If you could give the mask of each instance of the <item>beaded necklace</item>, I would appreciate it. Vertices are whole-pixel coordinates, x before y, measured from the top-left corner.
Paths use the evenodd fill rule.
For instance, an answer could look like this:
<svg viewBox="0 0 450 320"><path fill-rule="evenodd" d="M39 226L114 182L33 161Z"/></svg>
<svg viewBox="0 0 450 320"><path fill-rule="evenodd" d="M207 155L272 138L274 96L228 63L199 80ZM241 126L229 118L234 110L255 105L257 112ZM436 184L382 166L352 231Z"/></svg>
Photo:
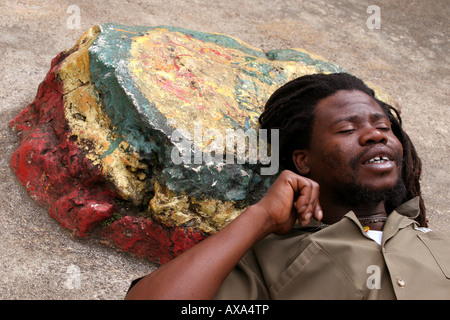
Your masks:
<svg viewBox="0 0 450 320"><path fill-rule="evenodd" d="M386 222L387 220L386 216L382 218L375 219L367 218L358 218L358 219L363 226L365 232L367 232L371 228L367 225L370 224L382 222ZM321 229L327 227L331 225L327 224L323 224L319 226Z"/></svg>
<svg viewBox="0 0 450 320"><path fill-rule="evenodd" d="M375 219L367 221L364 221L365 220L369 219L367 218L362 218L358 219L363 226L365 232L366 232L370 229L368 225L369 224L381 222L383 222L383 223L387 221L387 218L383 218ZM363 221L361 221L362 219Z"/></svg>

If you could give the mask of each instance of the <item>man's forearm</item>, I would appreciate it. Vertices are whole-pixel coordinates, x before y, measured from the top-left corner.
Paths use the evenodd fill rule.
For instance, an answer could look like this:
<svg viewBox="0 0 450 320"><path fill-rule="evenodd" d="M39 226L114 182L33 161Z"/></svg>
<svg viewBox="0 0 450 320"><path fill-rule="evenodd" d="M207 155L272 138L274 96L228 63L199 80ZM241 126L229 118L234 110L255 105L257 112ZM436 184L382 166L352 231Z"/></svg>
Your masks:
<svg viewBox="0 0 450 320"><path fill-rule="evenodd" d="M244 212L221 231L200 243L139 281L130 291L126 298L133 299L212 299L226 277L242 257L256 242L272 232L281 234L291 231L296 220L302 223L308 223L313 215L319 221L322 217L322 213L318 198L318 184L308 178L302 177L286 169L279 176L269 189L263 198L256 204L247 208Z"/></svg>
<svg viewBox="0 0 450 320"><path fill-rule="evenodd" d="M158 269L141 280L131 289L126 298L132 299L212 299L223 281L246 252L259 240L270 233L270 224L265 214L260 214L257 206L251 206L225 228L216 234L203 241L173 260Z"/></svg>

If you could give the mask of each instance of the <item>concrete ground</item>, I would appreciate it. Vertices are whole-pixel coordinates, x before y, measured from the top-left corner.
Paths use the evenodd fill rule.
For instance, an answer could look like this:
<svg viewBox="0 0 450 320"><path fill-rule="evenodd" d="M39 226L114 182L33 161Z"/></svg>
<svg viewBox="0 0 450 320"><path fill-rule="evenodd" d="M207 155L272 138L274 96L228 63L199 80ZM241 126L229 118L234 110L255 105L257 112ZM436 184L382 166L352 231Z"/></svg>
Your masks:
<svg viewBox="0 0 450 320"><path fill-rule="evenodd" d="M9 160L19 141L6 124L34 99L39 84L44 78L49 68L51 59L61 51L72 46L85 30L96 24L115 22L130 25L172 25L201 31L222 33L237 37L264 50L299 47L320 55L363 79L379 84L400 101L405 126L423 160L424 169L422 186L431 228L450 232L450 199L447 194L450 183L449 95L450 75L449 25L450 7L448 0L372 0L368 1L230 0L226 1L204 0L125 0L70 1L54 0L1 0L0 8L0 231L0 299L122 299L131 279L155 269L155 265L119 252L94 241L72 239L69 234L29 197L10 170ZM370 29L378 21L372 19L377 12L368 10L370 5L378 5L380 16L380 29Z"/></svg>

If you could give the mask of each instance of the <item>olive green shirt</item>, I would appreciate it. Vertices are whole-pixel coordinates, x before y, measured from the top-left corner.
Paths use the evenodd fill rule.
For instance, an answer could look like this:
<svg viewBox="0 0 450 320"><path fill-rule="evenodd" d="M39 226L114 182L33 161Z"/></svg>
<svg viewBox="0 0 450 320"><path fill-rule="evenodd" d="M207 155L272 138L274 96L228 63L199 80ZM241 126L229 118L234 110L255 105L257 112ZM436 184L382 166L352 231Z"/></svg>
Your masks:
<svg viewBox="0 0 450 320"><path fill-rule="evenodd" d="M450 299L450 239L448 235L425 228L420 228L414 220L419 214L419 198L414 198L399 207L389 215L384 227L381 245L368 237L354 213L350 211L339 222L315 232L300 229L283 236L271 235L260 241L244 256L236 267L225 280L216 295L215 299Z"/></svg>

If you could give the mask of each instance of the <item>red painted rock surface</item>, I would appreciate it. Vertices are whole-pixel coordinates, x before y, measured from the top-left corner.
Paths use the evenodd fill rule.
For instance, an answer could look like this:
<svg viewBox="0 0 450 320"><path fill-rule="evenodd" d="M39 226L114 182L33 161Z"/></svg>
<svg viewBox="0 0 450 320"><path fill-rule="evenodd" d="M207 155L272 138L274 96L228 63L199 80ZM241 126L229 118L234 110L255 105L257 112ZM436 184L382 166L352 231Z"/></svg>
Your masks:
<svg viewBox="0 0 450 320"><path fill-rule="evenodd" d="M14 119L9 124L19 135L21 143L11 157L11 167L19 180L29 193L31 197L47 208L51 217L60 222L63 227L71 230L76 237L96 236L102 238L105 243L153 261L165 263L206 237L203 232L187 228L170 228L159 225L147 218L128 215L127 208L116 200L121 199L101 174L101 170L90 161L75 142L76 137L71 134L64 113L65 104L63 98L64 90L61 82L55 75L64 60L72 51L65 51L54 58L45 80L40 84L35 100ZM125 212L116 219L112 219L115 212Z"/></svg>

